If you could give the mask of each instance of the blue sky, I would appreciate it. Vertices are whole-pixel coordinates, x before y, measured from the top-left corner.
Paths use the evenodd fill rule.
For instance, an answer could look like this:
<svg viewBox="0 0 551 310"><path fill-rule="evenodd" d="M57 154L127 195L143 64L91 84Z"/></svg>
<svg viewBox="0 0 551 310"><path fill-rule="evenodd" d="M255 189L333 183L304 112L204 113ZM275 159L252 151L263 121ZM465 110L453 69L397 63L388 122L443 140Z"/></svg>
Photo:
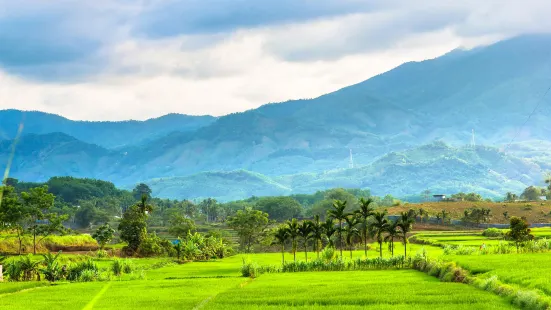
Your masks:
<svg viewBox="0 0 551 310"><path fill-rule="evenodd" d="M366 79L405 62L433 58L457 47L473 47L520 34L551 30L551 4L544 0L515 1L511 0L460 1L419 0L231 0L104 0L88 1L0 0L0 107L47 111L75 119L103 120L144 119L169 113L204 114L220 115L254 108L266 103L314 97Z"/></svg>

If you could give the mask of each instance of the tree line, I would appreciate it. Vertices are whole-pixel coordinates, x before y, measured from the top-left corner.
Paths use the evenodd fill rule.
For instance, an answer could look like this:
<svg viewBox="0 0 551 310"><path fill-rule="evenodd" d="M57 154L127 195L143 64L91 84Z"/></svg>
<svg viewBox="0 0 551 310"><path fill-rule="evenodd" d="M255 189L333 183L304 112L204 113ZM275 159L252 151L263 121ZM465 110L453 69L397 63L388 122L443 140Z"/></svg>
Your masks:
<svg viewBox="0 0 551 310"><path fill-rule="evenodd" d="M250 209L242 210L227 220L228 226L237 232L240 240L240 244L243 250L250 251L252 245L260 242L264 239L273 240L272 244L281 246L282 260L285 264L285 246L290 243L294 261L296 261L296 254L300 243L304 251L306 261L310 245L319 258L322 247L339 249L341 259L346 246L350 250L350 256L356 244L363 243L364 255L367 256L368 240L373 238L379 245L379 254L382 258L382 246L384 242L388 242L390 251L394 256L394 242L400 240L404 245L404 256L407 256L407 235L410 231L415 220L415 214L411 212L403 212L396 220L389 220L386 211L377 211L373 199L359 198L359 207L353 209L348 206L346 201L334 200L331 207L327 212L325 221L319 215L315 215L310 219L300 221L295 217L274 228L275 222L270 222L267 214L257 210Z"/></svg>

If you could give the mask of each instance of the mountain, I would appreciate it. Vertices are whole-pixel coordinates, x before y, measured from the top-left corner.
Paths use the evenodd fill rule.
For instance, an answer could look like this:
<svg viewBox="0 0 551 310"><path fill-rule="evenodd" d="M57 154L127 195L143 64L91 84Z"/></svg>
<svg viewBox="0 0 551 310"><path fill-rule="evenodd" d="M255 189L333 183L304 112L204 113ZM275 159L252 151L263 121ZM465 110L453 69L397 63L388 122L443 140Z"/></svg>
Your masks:
<svg viewBox="0 0 551 310"><path fill-rule="evenodd" d="M216 117L208 116L192 116L177 114L171 114L145 121L98 122L80 121L73 121L56 115L33 111L5 110L0 110L0 140L7 140L15 138L20 122L24 122L24 134L45 134L57 132L65 133L85 142L109 148L116 148L143 143L163 136L172 132L189 132L208 125L215 121Z"/></svg>
<svg viewBox="0 0 551 310"><path fill-rule="evenodd" d="M388 154L369 165L356 168L335 170L323 173L307 173L270 177L246 171L218 172L211 172L181 177L152 179L146 182L152 187L154 195L158 197L174 199L185 197L192 199L211 197L224 201L241 199L253 196L310 193L320 190L337 187L370 189L373 194L378 195L390 194L400 197L418 194L428 188L434 193L478 192L486 197L501 198L507 191L520 192L529 185L541 183L541 166L528 160L504 154L495 148L479 146L474 148L470 147L453 147L438 141L433 143L398 152L393 152Z"/></svg>
<svg viewBox="0 0 551 310"><path fill-rule="evenodd" d="M207 179L236 191L241 190L228 184L232 177L209 172L248 171L256 173L255 191L279 192L280 187L294 191L309 191L335 186L368 187L379 193L411 194L431 186L446 193L474 187L493 196L504 190L517 190L524 185L538 183L542 172L550 168L547 159L551 158L551 151L543 146L551 144L551 94L547 95L551 73L551 34L539 34L519 37L471 50L456 50L435 59L408 63L362 82L313 99L268 104L256 109L217 118L173 115L143 122L102 123L98 122L74 122L55 116L32 112L27 115L25 133L35 133L35 146L29 145L17 155L20 161L12 171L16 177L34 178L75 173L92 177L101 177L120 185L134 184L142 180L169 178L185 188L194 188L192 179L205 186ZM0 134L11 138L18 122L17 111L0 112ZM75 137L70 149L47 136L57 131ZM476 144L476 153L460 147L470 144L473 137ZM59 164L65 157L73 160L69 168ZM221 186L213 185L212 189L227 197ZM358 169L347 171L351 157ZM47 154L49 166L36 154ZM445 142L446 147L433 146L436 140ZM507 163L503 167L491 162L498 159ZM190 190L185 190L186 195L198 195ZM41 171L39 176L27 171ZM52 151L61 148L60 155ZM267 179L271 185L263 185Z"/></svg>
<svg viewBox="0 0 551 310"><path fill-rule="evenodd" d="M71 136L61 133L53 133L41 135L29 134L22 137L17 143L10 171L10 176L14 176L23 180L36 181L45 181L54 176L92 177L97 178L110 179L110 175L105 172L116 167L116 159L119 155L113 152L93 144L85 143ZM13 141L5 140L0 142L0 169L4 172L12 151Z"/></svg>
<svg viewBox="0 0 551 310"><path fill-rule="evenodd" d="M179 133L153 141L139 149L129 151L129 160L143 163L152 162L166 168L163 172L176 176L187 175L203 171L245 169L273 176L303 172L319 172L348 166L349 149L352 149L356 161L367 165L384 154L431 142L437 139L456 145L470 144L473 129L477 144L496 146L511 142L548 140L551 135L551 95L544 97L551 73L551 35L535 35L517 38L469 51L456 51L432 60L408 63L366 81L314 99L265 105L257 109L222 117L210 125L191 133ZM153 166L142 171L145 177L158 176L158 170Z"/></svg>
<svg viewBox="0 0 551 310"><path fill-rule="evenodd" d="M291 193L291 189L275 182L268 177L252 172L240 170L239 171L221 172L206 172L184 177L160 178L147 181L147 183L152 189L155 197L169 198L184 197L191 199L200 199L213 197L220 201L228 201L247 198L253 196L287 195Z"/></svg>

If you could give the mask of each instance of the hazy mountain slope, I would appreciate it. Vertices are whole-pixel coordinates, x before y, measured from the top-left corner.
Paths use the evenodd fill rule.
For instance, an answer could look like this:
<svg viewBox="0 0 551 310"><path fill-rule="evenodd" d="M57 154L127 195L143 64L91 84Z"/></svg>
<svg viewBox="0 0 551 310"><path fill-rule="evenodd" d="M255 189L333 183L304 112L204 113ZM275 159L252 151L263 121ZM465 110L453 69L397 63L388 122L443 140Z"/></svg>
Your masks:
<svg viewBox="0 0 551 310"><path fill-rule="evenodd" d="M30 134L22 137L17 145L13 163L10 170L10 176L27 181L45 181L54 176L91 177L110 180L112 177L109 172L117 168L117 160L121 155L93 144L88 144L62 133L51 133L53 134L39 135ZM4 172L11 152L12 140L0 141L0 171Z"/></svg>
<svg viewBox="0 0 551 310"><path fill-rule="evenodd" d="M98 122L73 121L56 115L39 112L24 112L16 110L0 110L0 140L8 140L14 138L20 122L24 120L24 134L44 134L56 132L61 132L88 143L96 144L108 148L114 148L146 142L173 132L183 132L192 131L210 124L216 119L210 116L192 116L177 114L171 114L158 118L142 121Z"/></svg>
<svg viewBox="0 0 551 310"><path fill-rule="evenodd" d="M334 187L355 188L369 188L375 195L384 195L389 193L396 196L419 195L424 189L429 189L434 193L452 194L461 191L469 192L474 191L487 197L502 198L507 191L519 193L528 185L541 183L541 167L530 161L501 153L498 149L480 146L475 149L468 147L454 148L439 141L401 152L393 152L379 159L370 165L352 169L344 169L322 173L306 173L282 176L272 178L244 171L218 173L204 173L183 177L154 179L146 182L152 186L156 195L160 197L181 199L185 198L214 197L221 200L241 199L252 196L275 195L294 193L309 193Z"/></svg>
<svg viewBox="0 0 551 310"><path fill-rule="evenodd" d="M291 189L283 186L277 183L265 176L256 173L240 170L242 171L220 172L209 172L201 173L185 177L164 178L154 179L146 182L153 189L153 194L157 197L180 199L196 199L214 197L218 200L223 201L230 201L252 196L287 195L291 193Z"/></svg>
<svg viewBox="0 0 551 310"><path fill-rule="evenodd" d="M469 51L456 51L439 58L416 63L408 63L366 81L314 99L267 105L254 110L226 116L192 134L177 134L180 138L171 137L171 144L164 138L152 142L143 148L154 149L162 145L163 152L142 160L157 163L176 175L184 175L212 169L220 170L247 169L273 176L301 172L319 172L348 166L349 149L353 150L357 163L369 164L376 158L392 151L401 150L438 139L451 143L470 144L472 128L478 144L493 145L506 143L516 136L516 141L531 140L548 140L551 135L551 94L539 103L550 84L551 68L551 35L536 35L517 38ZM538 108L525 127L521 127L538 103ZM136 150L137 156L129 155L128 160L136 160L144 151ZM155 170L147 170L144 175L151 177L157 175Z"/></svg>

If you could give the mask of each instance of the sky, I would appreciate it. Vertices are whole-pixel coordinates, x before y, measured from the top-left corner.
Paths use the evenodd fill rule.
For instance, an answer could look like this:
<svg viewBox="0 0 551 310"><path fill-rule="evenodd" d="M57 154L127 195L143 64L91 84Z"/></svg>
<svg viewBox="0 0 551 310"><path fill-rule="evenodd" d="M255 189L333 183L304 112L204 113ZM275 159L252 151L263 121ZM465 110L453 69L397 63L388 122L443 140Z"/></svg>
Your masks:
<svg viewBox="0 0 551 310"><path fill-rule="evenodd" d="M543 0L448 0L108 0L83 1L79 0L0 0L0 109L38 110L62 115L73 120L104 120L147 119L170 113L217 116L252 109L267 103L315 97L367 79L409 61L419 61L437 57L456 48L471 48L527 33L551 31L551 1Z"/></svg>

